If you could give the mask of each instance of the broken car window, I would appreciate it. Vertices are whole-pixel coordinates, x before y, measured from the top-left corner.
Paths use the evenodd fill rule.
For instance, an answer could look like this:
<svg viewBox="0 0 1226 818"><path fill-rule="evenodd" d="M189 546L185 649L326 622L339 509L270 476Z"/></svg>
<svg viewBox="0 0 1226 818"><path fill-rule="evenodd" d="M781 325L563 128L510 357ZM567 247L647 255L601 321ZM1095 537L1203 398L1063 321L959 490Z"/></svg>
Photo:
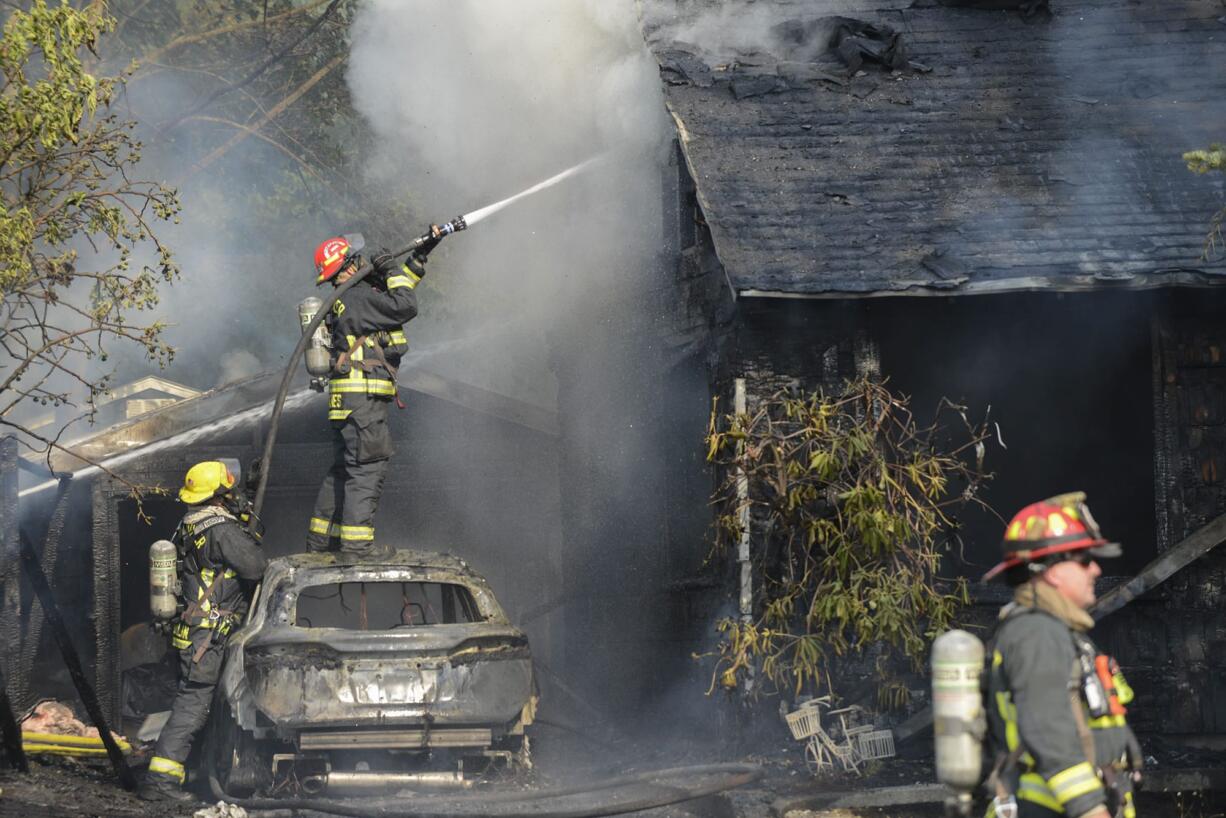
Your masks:
<svg viewBox="0 0 1226 818"><path fill-rule="evenodd" d="M299 627L332 628L368 631L480 622L481 618L471 592L464 585L429 582L384 582L351 582L314 585L302 589L298 594L294 622Z"/></svg>

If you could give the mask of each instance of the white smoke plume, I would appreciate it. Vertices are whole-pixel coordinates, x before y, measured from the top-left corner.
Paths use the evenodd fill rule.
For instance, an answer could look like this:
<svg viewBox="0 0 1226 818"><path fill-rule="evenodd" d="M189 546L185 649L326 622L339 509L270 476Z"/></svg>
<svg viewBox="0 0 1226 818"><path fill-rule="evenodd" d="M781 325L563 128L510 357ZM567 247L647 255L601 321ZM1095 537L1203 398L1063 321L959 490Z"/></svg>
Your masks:
<svg viewBox="0 0 1226 818"><path fill-rule="evenodd" d="M651 255L660 244L660 182L668 133L656 67L642 43L633 3L561 0L496 3L468 0L444 4L413 0L370 3L354 20L348 78L354 103L379 140L368 166L372 179L395 180L423 219L438 221L492 203L597 154L614 151L616 159L517 204L445 243L430 265L435 290L422 294L422 316L410 327L414 335L430 340L487 331L490 325L509 321L518 328L500 342L470 345L468 352L437 363L463 379L539 403L550 403L551 384L542 335L560 312L586 309L599 319L603 307L649 278Z"/></svg>

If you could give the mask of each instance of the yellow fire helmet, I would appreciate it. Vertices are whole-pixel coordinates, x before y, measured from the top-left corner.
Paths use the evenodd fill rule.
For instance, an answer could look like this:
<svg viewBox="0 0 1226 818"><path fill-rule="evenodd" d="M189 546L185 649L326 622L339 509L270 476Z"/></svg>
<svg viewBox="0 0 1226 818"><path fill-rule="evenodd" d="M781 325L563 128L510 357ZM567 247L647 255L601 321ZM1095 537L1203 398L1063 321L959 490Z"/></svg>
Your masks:
<svg viewBox="0 0 1226 818"><path fill-rule="evenodd" d="M179 499L189 505L200 504L220 494L224 494L235 486L237 479L225 464L219 461L205 461L195 465L186 473L183 486L179 491Z"/></svg>

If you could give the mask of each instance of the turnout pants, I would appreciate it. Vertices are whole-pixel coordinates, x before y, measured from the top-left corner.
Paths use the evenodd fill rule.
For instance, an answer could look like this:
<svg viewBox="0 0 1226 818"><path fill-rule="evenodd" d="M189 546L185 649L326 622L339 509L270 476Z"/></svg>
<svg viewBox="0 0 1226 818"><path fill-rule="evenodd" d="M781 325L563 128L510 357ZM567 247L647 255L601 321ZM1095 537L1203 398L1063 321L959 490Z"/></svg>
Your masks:
<svg viewBox="0 0 1226 818"><path fill-rule="evenodd" d="M1109 791L1108 808L1114 818L1138 818L1133 798L1132 785L1126 773L1120 772L1115 783L1118 789L1114 792ZM1018 805L1018 818L1067 818L1067 814L1056 802L1045 804L1040 803L1036 800L1031 800L1019 792ZM995 818L995 812L990 803L984 818Z"/></svg>
<svg viewBox="0 0 1226 818"><path fill-rule="evenodd" d="M172 705L171 715L161 732L149 765L149 775L165 777L181 785L186 778L183 764L190 752L194 736L207 721L215 688L221 672L224 655L224 637L214 636L198 662L193 661L198 648L209 639L211 632L203 628L195 628L191 634L192 646L180 650L180 678L178 690Z"/></svg>
<svg viewBox="0 0 1226 818"><path fill-rule="evenodd" d="M333 462L321 485L310 524L307 542L308 550L316 552L338 550L358 556L381 555L390 549L376 549L374 542L374 517L393 450L387 420L390 399L367 398L361 401L345 421L331 421L333 429Z"/></svg>

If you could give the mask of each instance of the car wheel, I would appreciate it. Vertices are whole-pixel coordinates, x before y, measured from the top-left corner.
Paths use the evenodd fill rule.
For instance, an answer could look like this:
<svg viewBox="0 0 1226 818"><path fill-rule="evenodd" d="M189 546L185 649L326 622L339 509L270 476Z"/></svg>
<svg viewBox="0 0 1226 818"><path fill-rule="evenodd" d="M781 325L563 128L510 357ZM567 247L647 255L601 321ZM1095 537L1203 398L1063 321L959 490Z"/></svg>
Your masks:
<svg viewBox="0 0 1226 818"><path fill-rule="evenodd" d="M212 762L219 783L226 794L238 798L245 798L267 788L271 782L271 774L267 761L258 741L236 723L227 704L219 703L210 734L209 758Z"/></svg>

